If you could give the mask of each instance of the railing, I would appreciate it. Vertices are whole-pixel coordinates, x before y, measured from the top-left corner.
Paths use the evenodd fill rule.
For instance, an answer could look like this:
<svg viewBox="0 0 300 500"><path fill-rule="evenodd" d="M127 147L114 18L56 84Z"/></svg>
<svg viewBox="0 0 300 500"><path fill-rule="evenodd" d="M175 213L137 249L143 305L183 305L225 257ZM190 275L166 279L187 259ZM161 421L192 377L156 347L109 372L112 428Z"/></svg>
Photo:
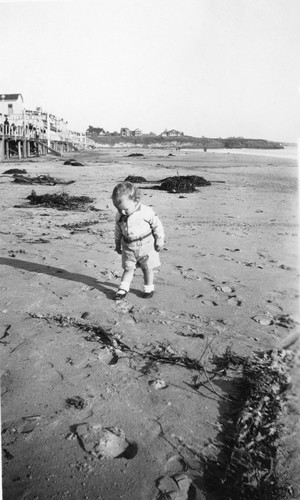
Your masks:
<svg viewBox="0 0 300 500"><path fill-rule="evenodd" d="M29 129L28 126L25 126L25 135L24 132L24 125L6 125L0 124L0 137L5 137L6 139L19 140L23 138L30 139L47 139L47 133L43 131L39 131L36 129Z"/></svg>
<svg viewBox="0 0 300 500"><path fill-rule="evenodd" d="M24 125L24 121L19 125L16 119L12 124L8 125L0 123L0 141L4 137L5 140L13 140L17 141L24 140L39 140L47 142L48 144L54 142L72 145L79 149L83 149L94 146L95 142L87 138L85 134L81 134L76 132L68 131L57 132L53 131L48 132L46 128L40 129L36 127L33 127L28 124Z"/></svg>
<svg viewBox="0 0 300 500"><path fill-rule="evenodd" d="M23 138L28 140L31 139L35 139L48 140L48 134L46 129L40 130L34 127L31 129L27 124L24 130L24 125L6 125L0 124L0 138L4 135L6 139L19 140ZM85 134L81 134L67 131L62 133L50 131L49 138L50 141L63 142L73 143L79 146L83 147L86 145L92 145L96 143L92 140L86 137Z"/></svg>

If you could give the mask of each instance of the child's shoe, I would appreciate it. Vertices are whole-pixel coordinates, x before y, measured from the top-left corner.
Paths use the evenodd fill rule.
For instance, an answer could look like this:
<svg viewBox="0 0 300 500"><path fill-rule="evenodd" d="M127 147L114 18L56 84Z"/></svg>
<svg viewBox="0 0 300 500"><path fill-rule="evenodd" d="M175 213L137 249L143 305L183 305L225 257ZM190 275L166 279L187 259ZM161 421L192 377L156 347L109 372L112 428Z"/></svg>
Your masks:
<svg viewBox="0 0 300 500"><path fill-rule="evenodd" d="M143 291L143 298L152 298L154 293L154 285L148 285L144 284Z"/></svg>
<svg viewBox="0 0 300 500"><path fill-rule="evenodd" d="M123 290L124 289L119 289L117 293L115 294L114 299L115 300L123 300L127 295L127 291Z"/></svg>

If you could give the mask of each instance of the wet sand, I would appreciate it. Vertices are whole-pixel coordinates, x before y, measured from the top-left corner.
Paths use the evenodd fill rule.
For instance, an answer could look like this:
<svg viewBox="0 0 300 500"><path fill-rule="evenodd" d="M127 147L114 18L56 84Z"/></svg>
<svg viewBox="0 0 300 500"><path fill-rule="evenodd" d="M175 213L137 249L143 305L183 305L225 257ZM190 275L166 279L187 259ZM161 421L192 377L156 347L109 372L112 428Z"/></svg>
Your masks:
<svg viewBox="0 0 300 500"><path fill-rule="evenodd" d="M262 156L180 151L139 150L145 157L129 158L130 151L118 149L75 154L84 167L62 165L67 158L45 158L2 164L1 172L9 168L25 168L29 175L45 174L76 182L67 186L32 186L15 184L10 177L0 177L1 201L1 306L0 310L1 338L3 481L4 499L51 499L155 500L166 490L157 480L163 477L166 484L177 473L186 481L175 498L217 499L208 491L202 457L219 456L218 443L222 440L221 423L226 417L226 398L235 393L235 385L221 376L209 378L214 356L220 356L229 348L240 356L249 356L285 345L296 352L299 315L297 160ZM156 289L152 300L142 299L142 274L137 270L128 299L117 304L113 299L121 277L120 256L114 252L114 225L115 211L110 198L113 187L129 175L144 176L149 182L140 184L143 203L153 207L163 222L166 233L166 244L161 256L162 266L156 274ZM77 426L82 423L123 430L128 445L127 454L118 458L93 456L76 433ZM26 198L33 188L37 194L65 192L73 196L91 196L95 210L83 212L66 211L30 206ZM150 189L160 179L178 174L202 176L213 183L190 194L179 194ZM294 434L299 429L296 406L299 392L298 373L294 365L292 369L293 389L289 395L293 403L282 417L285 428ZM285 465L295 492L300 463L292 456ZM296 440L289 441L283 436L281 446L285 457ZM187 360L197 360L205 370L199 370Z"/></svg>

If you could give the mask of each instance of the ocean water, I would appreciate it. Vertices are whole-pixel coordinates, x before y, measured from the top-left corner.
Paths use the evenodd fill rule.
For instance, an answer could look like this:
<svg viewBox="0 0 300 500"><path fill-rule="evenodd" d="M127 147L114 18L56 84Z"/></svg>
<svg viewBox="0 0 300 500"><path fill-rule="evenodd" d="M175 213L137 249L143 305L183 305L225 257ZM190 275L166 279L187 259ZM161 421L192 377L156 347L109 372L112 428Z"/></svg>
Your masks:
<svg viewBox="0 0 300 500"><path fill-rule="evenodd" d="M222 149L208 149L206 153L210 155L213 154L239 154L261 156L273 157L287 159L293 159L298 160L298 147L286 147L285 149L273 150L251 149L247 148L237 149L229 149L231 150L220 148ZM182 149L182 151L193 151L198 152L202 150L196 149Z"/></svg>

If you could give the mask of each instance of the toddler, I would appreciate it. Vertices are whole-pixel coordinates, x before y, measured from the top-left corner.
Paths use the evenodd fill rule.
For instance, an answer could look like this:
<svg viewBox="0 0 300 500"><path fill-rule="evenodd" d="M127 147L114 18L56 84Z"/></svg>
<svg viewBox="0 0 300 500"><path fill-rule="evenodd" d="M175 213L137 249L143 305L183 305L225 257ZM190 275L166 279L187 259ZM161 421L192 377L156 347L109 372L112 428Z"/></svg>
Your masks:
<svg viewBox="0 0 300 500"><path fill-rule="evenodd" d="M115 251L122 256L122 263L123 273L118 291L115 296L115 300L120 300L126 297L129 291L136 267L141 267L144 278L144 298L152 298L154 291L154 269L160 266L160 260L158 252L163 249L164 243L164 230L161 222L158 217L151 208L140 203L140 191L131 182L123 182L116 185L112 194L112 201L117 210L115 225Z"/></svg>

